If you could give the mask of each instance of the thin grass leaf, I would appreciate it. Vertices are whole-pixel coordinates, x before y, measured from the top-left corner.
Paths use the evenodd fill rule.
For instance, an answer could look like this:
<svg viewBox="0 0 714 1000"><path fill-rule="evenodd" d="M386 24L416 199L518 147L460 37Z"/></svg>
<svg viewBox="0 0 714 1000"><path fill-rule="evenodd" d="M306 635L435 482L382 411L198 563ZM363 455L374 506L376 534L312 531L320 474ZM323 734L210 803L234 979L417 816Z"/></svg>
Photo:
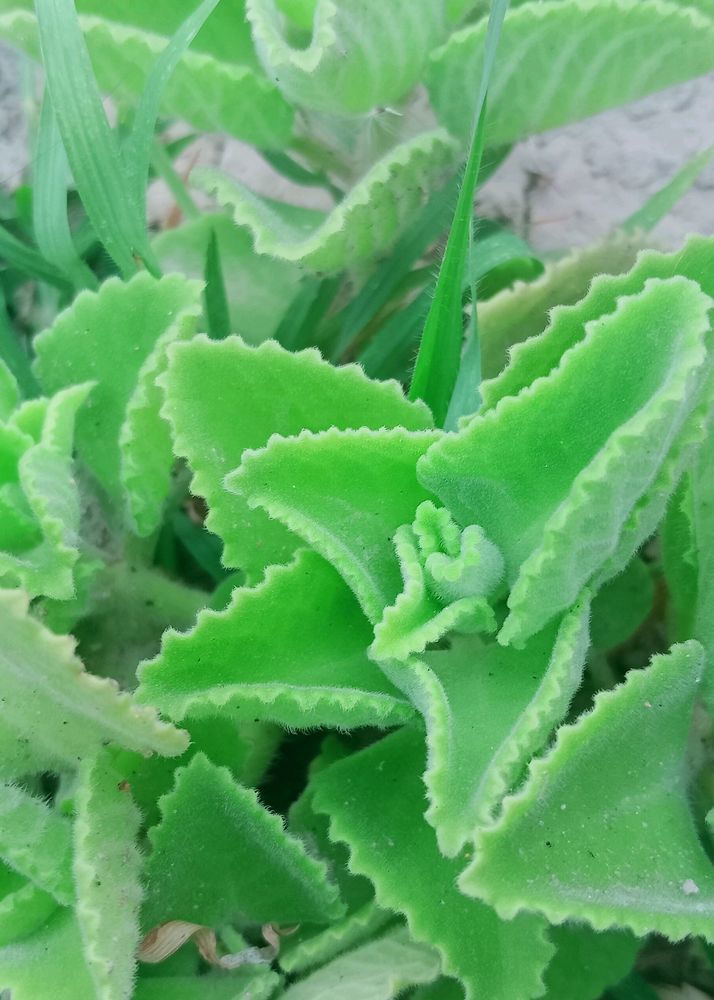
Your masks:
<svg viewBox="0 0 714 1000"><path fill-rule="evenodd" d="M67 182L69 166L49 94L45 92L40 115L33 168L34 179L33 192L33 230L38 247L45 259L55 266L65 275L75 288L96 287L97 281L89 267L80 258L73 240L67 213Z"/></svg>
<svg viewBox="0 0 714 1000"><path fill-rule="evenodd" d="M55 266L44 259L42 255L9 232L4 226L0 224L0 260L32 278L47 283L63 290L68 288L67 278Z"/></svg>
<svg viewBox="0 0 714 1000"><path fill-rule="evenodd" d="M130 192L136 203L142 206L142 216L156 123L162 98L166 85L185 52L217 5L218 0L203 0L199 7L180 26L155 62L146 82L137 107L131 132L121 151Z"/></svg>
<svg viewBox="0 0 714 1000"><path fill-rule="evenodd" d="M625 220L619 228L625 233L646 232L655 227L673 208L676 204L692 187L701 173L709 164L714 156L714 144L691 159L661 188L648 199L643 206Z"/></svg>
<svg viewBox="0 0 714 1000"><path fill-rule="evenodd" d="M262 150L261 154L264 160L275 170L293 183L307 187L322 187L330 193L337 203L344 197L344 192L332 182L327 172L323 170L315 171L308 169L284 152L280 151Z"/></svg>
<svg viewBox="0 0 714 1000"><path fill-rule="evenodd" d="M458 181L454 179L434 194L397 241L387 259L382 261L365 283L357 295L341 313L341 331L333 352L333 358L339 358L359 334L387 303L413 265L444 232L457 195Z"/></svg>
<svg viewBox="0 0 714 1000"><path fill-rule="evenodd" d="M174 167L168 145L166 148L160 141L154 141L151 156L151 167L154 174L162 179L169 189L178 206L187 220L201 218L201 213L190 195L186 186ZM194 137L189 137L192 142Z"/></svg>
<svg viewBox="0 0 714 1000"><path fill-rule="evenodd" d="M206 250L204 303L208 333L212 340L221 340L230 335L231 331L231 323L225 285L223 278L219 246L215 231L212 231Z"/></svg>
<svg viewBox="0 0 714 1000"><path fill-rule="evenodd" d="M73 0L36 0L36 10L42 55L48 90L77 189L99 239L124 275L129 276L137 271L135 255L149 254L143 220L139 213L139 207L123 173L122 162L116 137L111 130L105 114L86 45L79 23Z"/></svg>
<svg viewBox="0 0 714 1000"><path fill-rule="evenodd" d="M4 295L0 286L0 360L4 361L16 380L24 396L28 398L39 395L39 387L31 369L29 358L20 341L13 327L7 312Z"/></svg>
<svg viewBox="0 0 714 1000"><path fill-rule="evenodd" d="M457 378L463 334L462 303L462 290L473 220L473 201L485 142L486 98L502 24L508 5L508 0L494 0L489 19L480 87L477 100L474 131L452 226L437 283L435 296L426 321L410 389L410 399L423 399L432 409L437 425L443 425Z"/></svg>
<svg viewBox="0 0 714 1000"><path fill-rule="evenodd" d="M407 368L428 311L433 292L431 287L424 290L407 306L391 316L359 356L358 360L369 377L377 379L401 377Z"/></svg>
<svg viewBox="0 0 714 1000"><path fill-rule="evenodd" d="M316 345L316 333L334 301L343 283L342 273L322 278L307 275L303 280L295 297L290 303L273 337L289 351L297 351Z"/></svg>

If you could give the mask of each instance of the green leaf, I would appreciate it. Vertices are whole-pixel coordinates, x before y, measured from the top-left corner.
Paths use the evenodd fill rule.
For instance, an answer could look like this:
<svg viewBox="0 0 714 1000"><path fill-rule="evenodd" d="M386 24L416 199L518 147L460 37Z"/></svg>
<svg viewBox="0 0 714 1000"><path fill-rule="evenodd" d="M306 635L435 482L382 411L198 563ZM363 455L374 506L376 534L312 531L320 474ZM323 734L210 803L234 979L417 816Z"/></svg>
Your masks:
<svg viewBox="0 0 714 1000"><path fill-rule="evenodd" d="M42 255L63 273L76 288L96 286L96 280L91 271L79 256L72 237L67 212L67 185L69 173L69 165L49 94L46 93L42 104L33 167L34 180L32 205L34 235Z"/></svg>
<svg viewBox="0 0 714 1000"><path fill-rule="evenodd" d="M603 273L614 274L629 270L634 264L639 244L618 234L589 248L575 250L554 263L548 263L542 276L527 284L518 281L514 287L503 291L491 299L478 305L478 319L483 377L487 379L494 379L507 363L509 350L514 345L542 333L548 325L550 312L555 306L574 304L585 297L595 276ZM483 391L488 390L488 383L483 383Z"/></svg>
<svg viewBox="0 0 714 1000"><path fill-rule="evenodd" d="M69 822L44 802L17 786L3 783L0 787L0 855L8 865L54 898L60 905L70 905L75 897L71 874L71 828Z"/></svg>
<svg viewBox="0 0 714 1000"><path fill-rule="evenodd" d="M701 680L703 658L701 646L692 642L674 648L668 656L655 656L649 669L631 672L623 685L597 696L594 710L572 725L561 728L551 753L531 765L529 779L520 791L505 802L499 822L476 838L474 861L459 881L463 890L490 901L506 920L525 909L544 913L555 924L567 919L585 920L597 930L622 926L641 936L654 931L675 940L696 933L711 941L714 906L714 869L696 830L687 791L687 743L693 707Z"/></svg>
<svg viewBox="0 0 714 1000"><path fill-rule="evenodd" d="M588 642L588 604L586 600L564 618L558 629L550 628L531 639L522 652L472 639L453 639L450 651L427 653L413 664L385 666L388 676L409 695L424 716L427 729L428 764L424 778L430 802L425 819L435 827L440 849L452 858L471 840L477 828L490 823L504 795L517 784L530 757L544 746L556 724L562 719L581 680Z"/></svg>
<svg viewBox="0 0 714 1000"><path fill-rule="evenodd" d="M172 718L221 714L239 720L245 718L269 720L291 728L328 726L346 729L364 725L390 726L410 719L411 708L366 656L372 631L351 591L330 565L310 551L302 551L288 567L270 567L263 582L254 589L236 589L226 611L202 611L192 632L181 634L169 631L163 638L161 655L140 667L137 701L155 705Z"/></svg>
<svg viewBox="0 0 714 1000"><path fill-rule="evenodd" d="M687 161L668 183L654 193L643 206L621 223L620 228L626 232L646 231L653 228L670 212L677 203L692 187L701 173L711 161L714 154L714 146L711 146Z"/></svg>
<svg viewBox="0 0 714 1000"><path fill-rule="evenodd" d="M83 958L81 940L78 927L71 911L62 909L52 916L47 923L34 934L0 949L0 987L11 989L12 1000L36 1000L47 997L53 1000L77 1000L81 997L94 1000L96 995L93 982Z"/></svg>
<svg viewBox="0 0 714 1000"><path fill-rule="evenodd" d="M618 572L655 526L649 523L677 482L665 485L657 476L669 470L668 455L678 455L679 438L689 440L688 419L696 407L711 365L706 346L712 300L693 282L679 276L668 280L649 279L640 294L619 298L614 312L602 315L597 307L588 312L584 338L564 356L561 364L523 393L503 399L498 406L469 422L459 434L439 441L420 463L419 474L424 485L433 490L461 524L479 523L503 554L511 588L508 617L498 638L502 643L521 643L572 602L589 581ZM588 401L588 421L582 419L583 399ZM642 361L635 369L630 362L635 355Z"/></svg>
<svg viewBox="0 0 714 1000"><path fill-rule="evenodd" d="M628 565L624 572L611 580L598 592L593 601L591 629L593 645L598 649L607 650L627 640L637 629L652 611L654 595L654 584L651 571L639 557L635 557Z"/></svg>
<svg viewBox="0 0 714 1000"><path fill-rule="evenodd" d="M292 937L282 945L279 961L282 969L291 975L303 973L307 970L323 965L344 952L350 951L373 937L395 918L392 914L381 909L373 902L368 902L361 908L318 934L309 936L306 940L301 940L294 944Z"/></svg>
<svg viewBox="0 0 714 1000"><path fill-rule="evenodd" d="M0 970L2 966L2 949L7 945L27 937L39 931L57 909L58 905L53 897L25 879L7 866L0 864Z"/></svg>
<svg viewBox="0 0 714 1000"><path fill-rule="evenodd" d="M141 824L141 816L108 753L104 751L96 758L84 762L80 770L75 797L76 816L74 826L74 871L77 893L76 914L83 940L85 958L95 984L97 1000L124 1000L132 995L136 961L134 955L140 939L138 916L143 892L140 879L142 859L135 841Z"/></svg>
<svg viewBox="0 0 714 1000"><path fill-rule="evenodd" d="M48 90L76 186L96 234L123 273L129 276L136 271L135 254L143 255L148 250L143 216L124 175L117 141L108 124L87 49L72 0L36 0L37 24Z"/></svg>
<svg viewBox="0 0 714 1000"><path fill-rule="evenodd" d="M398 427L394 430L330 430L316 435L306 431L294 438L273 437L265 449L245 454L240 468L226 479L227 488L241 493L251 507L258 506L291 529L333 565L355 593L367 617L374 623L379 620L385 607L393 602L401 589L399 566L391 539L399 526L412 520L418 503L432 498L416 481L416 461L439 436L439 432L410 432Z"/></svg>
<svg viewBox="0 0 714 1000"><path fill-rule="evenodd" d="M499 146L606 110L707 72L714 67L714 21L700 11L664 0L549 0L536 4L527 3L509 12L504 23L497 62L489 87L488 144ZM431 101L441 122L459 137L469 136L486 44L487 24L484 19L451 35L443 47L432 55L425 77Z"/></svg>
<svg viewBox="0 0 714 1000"><path fill-rule="evenodd" d="M620 982L631 969L641 942L631 934L621 931L607 930L597 933L586 926L567 923L550 929L551 938L556 947L556 953L545 974L546 992L543 1000L598 1000L606 989Z"/></svg>
<svg viewBox="0 0 714 1000"><path fill-rule="evenodd" d="M161 799L162 822L148 832L153 850L147 862L147 895L143 916L145 931L166 920L181 919L215 928L240 916L251 923L329 923L344 911L334 886L326 880L325 866L308 856L300 841L286 833L280 818L263 809L254 791L236 784L226 769L217 767L200 753L186 767L177 772L174 790Z"/></svg>
<svg viewBox="0 0 714 1000"><path fill-rule="evenodd" d="M61 391L50 399L34 400L17 410L0 435L15 453L6 464L0 504L4 508L2 548L6 551L0 551L0 580L7 586L21 586L30 596L43 595L60 600L72 598L75 591L74 571L79 558L78 538L80 515L80 504L72 459L73 436L76 413L88 396L90 385L84 384ZM36 422L28 435L22 428L22 422L31 412Z"/></svg>
<svg viewBox="0 0 714 1000"><path fill-rule="evenodd" d="M218 342L199 338L170 352L170 363L165 383L167 401L163 412L173 426L175 451L186 458L194 473L192 491L209 502L208 528L225 540L224 564L245 570L248 582L256 582L267 565L288 560L299 544L293 535L262 512L251 510L244 499L227 491L224 485L225 476L239 465L245 450L264 447L272 434L293 435L305 428L317 432L332 427L381 427L402 426L416 430L430 426L431 416L423 405L409 403L396 383L379 383L368 380L357 366L336 368L323 361L315 350L292 354L271 342L252 349L235 337ZM245 401L244 418L236 420L236 401Z"/></svg>
<svg viewBox="0 0 714 1000"><path fill-rule="evenodd" d="M35 341L37 374L43 385L52 391L85 379L96 382L90 401L77 419L77 449L119 511L125 510L128 523L138 534L147 535L157 526L168 487L173 459L169 427L158 413L164 398L155 381L165 367L168 344L192 335L200 310L201 285L174 274L158 281L143 272L126 284L114 278L104 283L98 293L83 292Z"/></svg>
<svg viewBox="0 0 714 1000"><path fill-rule="evenodd" d="M3 259L14 268L34 279L43 281L65 291L67 287L67 278L57 267L45 260L43 256L34 249L11 234L4 226L0 223L0 253Z"/></svg>
<svg viewBox="0 0 714 1000"><path fill-rule="evenodd" d="M389 246L404 225L424 203L424 193L438 185L453 163L456 145L442 129L424 133L395 147L373 166L328 215L260 198L238 182L212 168L197 168L192 175L192 183L215 196L221 205L229 207L234 221L251 230L257 253L300 264L311 271L332 273L371 258Z"/></svg>
<svg viewBox="0 0 714 1000"><path fill-rule="evenodd" d="M0 692L3 723L0 732L0 774L11 777L37 770L71 770L84 758L93 756L106 740L143 753L180 754L186 746L184 734L169 725L159 722L153 710L135 705L130 696L119 692L112 682L86 674L73 652L73 641L67 637L53 635L28 614L26 598L20 592L0 591L0 623L3 642L0 651Z"/></svg>
<svg viewBox="0 0 714 1000"><path fill-rule="evenodd" d="M224 280L219 246L215 231L210 236L206 253L204 298L206 318L209 336L215 340L221 340L230 335L231 329L229 310Z"/></svg>
<svg viewBox="0 0 714 1000"><path fill-rule="evenodd" d="M287 989L283 995L288 1000L331 1000L338 995L344 1000L392 1000L409 987L434 980L440 973L440 958L432 949L413 943L405 929L399 928L374 941L363 945L336 959Z"/></svg>
<svg viewBox="0 0 714 1000"><path fill-rule="evenodd" d="M20 402L20 392L17 380L8 365L0 358L0 420L5 421L17 407Z"/></svg>
<svg viewBox="0 0 714 1000"><path fill-rule="evenodd" d="M208 213L177 228L163 231L154 238L152 247L165 273L174 272L204 281L208 247L214 235L219 249L228 304L231 328L249 344L256 345L276 335L287 301L293 298L299 288L300 272L296 265L260 256L254 252L251 237L247 230L239 228L224 214Z"/></svg>
<svg viewBox="0 0 714 1000"><path fill-rule="evenodd" d="M489 14L482 67L472 129L471 141L454 216L428 316L424 328L410 388L410 398L423 398L430 406L438 426L444 426L459 372L463 330L462 290L473 241L473 203L484 149L487 117L486 102L501 30L508 6L508 0L493 0ZM477 347L477 327L472 324L471 338L473 346ZM476 301L476 284L472 288L472 302Z"/></svg>
<svg viewBox="0 0 714 1000"><path fill-rule="evenodd" d="M349 844L351 870L373 880L378 904L405 914L413 940L434 946L441 955L444 972L462 980L467 998L487 997L491 1000L525 1000L542 990L542 973L554 950L545 938L545 923L531 915L520 916L509 923L501 922L492 909L459 893L454 883L461 865L440 855L432 829L424 822L424 791L420 776L425 764L421 732L406 727L363 751L329 767L314 778L316 808L330 816L332 838ZM492 961L497 952L500 961Z"/></svg>
<svg viewBox="0 0 714 1000"><path fill-rule="evenodd" d="M293 110L272 81L253 65L243 65L199 51L185 53L165 87L161 106L164 114L185 120L195 129L212 132L224 132L262 148L280 148L290 140L293 124ZM100 87L117 101L134 106L144 87L148 76L167 44L167 37L101 17L81 16L80 24ZM0 35L33 57L38 57L36 20L30 12L14 10L0 16ZM128 178L121 172L122 181L117 177L122 165L118 145L112 141L112 174L116 184L122 183L129 194ZM223 39L224 48L238 37L233 7L228 9L231 25ZM183 18L175 19L166 34L173 34ZM113 4L110 14L122 17L122 7ZM186 17L195 10L195 4L183 5ZM68 87L76 76L66 70ZM104 130L97 120L93 128Z"/></svg>
<svg viewBox="0 0 714 1000"><path fill-rule="evenodd" d="M278 976L263 966L245 966L231 971L230 974L220 973L196 976L168 976L137 981L134 1000L269 1000L274 994L279 982Z"/></svg>
<svg viewBox="0 0 714 1000"><path fill-rule="evenodd" d="M311 42L307 48L292 48L284 36L280 13L274 0L246 0L246 14L251 24L255 45L269 75L291 100L301 105L333 115L356 115L397 101L406 95L419 80L429 52L445 34L444 5L428 0L393 0L389 5L376 0L365 0L357 6L343 0L328 5L320 4L315 8Z"/></svg>

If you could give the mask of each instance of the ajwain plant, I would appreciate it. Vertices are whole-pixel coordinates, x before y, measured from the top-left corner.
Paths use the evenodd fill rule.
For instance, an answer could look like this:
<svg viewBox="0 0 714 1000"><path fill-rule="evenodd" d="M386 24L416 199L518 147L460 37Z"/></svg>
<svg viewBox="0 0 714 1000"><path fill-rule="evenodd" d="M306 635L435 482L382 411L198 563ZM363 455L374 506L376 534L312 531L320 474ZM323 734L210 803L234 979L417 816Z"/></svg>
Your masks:
<svg viewBox="0 0 714 1000"><path fill-rule="evenodd" d="M489 9L468 0L80 0L1 0L0 35L21 50L33 169L0 203L0 986L12 1000L459 1000L638 1000L714 996L714 430L714 238L694 235L672 254L654 248L650 230L712 158L706 149L599 245L545 260L497 221L473 216L474 193L520 139L714 70L714 9L709 0L545 0ZM278 175L322 193L324 211L263 197L211 167L183 175L175 157L202 132L224 133L251 144ZM147 226L147 184L160 177L176 203L160 230Z"/></svg>

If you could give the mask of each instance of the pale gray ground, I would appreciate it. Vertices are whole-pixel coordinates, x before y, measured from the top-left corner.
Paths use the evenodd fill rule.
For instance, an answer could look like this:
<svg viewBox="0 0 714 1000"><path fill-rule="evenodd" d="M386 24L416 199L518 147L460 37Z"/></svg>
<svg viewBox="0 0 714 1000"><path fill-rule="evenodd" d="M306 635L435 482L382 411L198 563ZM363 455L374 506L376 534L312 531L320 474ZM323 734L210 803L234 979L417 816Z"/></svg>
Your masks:
<svg viewBox="0 0 714 1000"><path fill-rule="evenodd" d="M480 211L507 221L542 251L557 250L594 241L633 212L692 156L714 142L714 74L631 105L521 143L481 193ZM275 197L294 197L313 207L322 206L320 191L294 187L270 172L256 153L239 143L210 139L190 155L215 162L257 190ZM16 61L12 53L0 46L0 180L11 186L18 181L27 157ZM656 232L657 240L667 246L676 246L687 232L714 233L714 164L710 165ZM149 207L157 219L163 218L171 207L165 191L154 189Z"/></svg>

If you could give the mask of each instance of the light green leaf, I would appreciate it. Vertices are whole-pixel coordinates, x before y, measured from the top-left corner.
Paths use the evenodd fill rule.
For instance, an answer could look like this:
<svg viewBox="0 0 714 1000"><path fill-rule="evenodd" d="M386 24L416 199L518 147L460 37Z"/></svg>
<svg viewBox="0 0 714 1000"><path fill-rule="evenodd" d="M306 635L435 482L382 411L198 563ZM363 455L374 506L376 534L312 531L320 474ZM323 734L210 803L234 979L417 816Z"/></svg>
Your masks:
<svg viewBox="0 0 714 1000"><path fill-rule="evenodd" d="M288 567L270 567L263 582L254 589L237 588L226 611L203 610L194 629L183 635L170 631L164 635L160 656L140 666L137 701L152 704L174 719L222 713L239 721L245 718L272 721L291 728L319 726L347 729L362 725L391 726L409 719L412 713L408 703L366 656L372 631L350 589L330 565L313 553L304 549Z"/></svg>
<svg viewBox="0 0 714 1000"><path fill-rule="evenodd" d="M394 601L401 588L399 567L392 540L399 525L412 520L418 503L432 498L416 481L416 461L439 436L439 432L398 430L330 430L317 435L306 431L294 438L273 437L265 449L245 454L240 468L226 479L226 486L244 496L250 506L258 506L293 530L334 566L354 591L368 619L378 622L385 607Z"/></svg>
<svg viewBox="0 0 714 1000"><path fill-rule="evenodd" d="M76 914L84 945L84 955L95 985L97 1000L127 1000L132 996L136 961L134 955L140 939L138 916L142 896L141 873L142 858L135 842L141 823L141 816L108 753L104 751L96 758L84 762L80 770L75 797L76 816L74 826L74 871L77 893Z"/></svg>
<svg viewBox="0 0 714 1000"><path fill-rule="evenodd" d="M604 316L595 310L585 325L585 337L563 356L561 364L519 396L504 398L497 407L473 419L458 435L444 437L420 462L421 482L436 493L461 524L479 523L503 554L511 588L508 617L498 638L502 643L521 643L574 600L607 562L618 573L646 537L642 527L667 499L662 477L670 472L667 457L679 454L679 439L688 440L691 432L686 420L695 411L711 366L706 344L712 300L693 282L677 276L668 280L649 279L639 294L619 299L615 311ZM588 420L583 420L584 399L588 408Z"/></svg>
<svg viewBox="0 0 714 1000"><path fill-rule="evenodd" d="M293 112L275 85L255 67L218 59L204 52L190 51L185 53L165 88L162 103L163 113L186 121L196 129L212 132L225 132L260 147L280 148L288 142L292 133ZM167 37L126 24L91 16L81 16L80 23L100 88L118 101L134 105L143 88L151 68L167 44ZM0 16L0 36L35 58L39 55L35 17L28 11L14 10ZM180 17L167 33L172 33L181 21ZM183 6L187 16L196 8ZM232 27L224 41L235 34Z"/></svg>
<svg viewBox="0 0 714 1000"><path fill-rule="evenodd" d="M461 979L468 999L487 996L490 1000L525 1000L542 990L542 974L554 950L545 938L545 924L535 916L523 915L508 923L501 922L492 909L460 894L454 885L460 862L445 859L439 853L433 831L424 820L424 791L420 776L424 766L422 735L417 729L404 728L363 751L329 767L314 778L316 808L330 816L332 837L349 845L351 871L369 876L374 883L377 903L405 914L413 940L434 946L441 955L444 972ZM500 961L492 961L497 952Z"/></svg>
<svg viewBox="0 0 714 1000"><path fill-rule="evenodd" d="M607 988L620 982L631 969L641 942L630 933L621 931L605 930L598 933L584 925L567 923L550 929L550 938L556 946L556 953L545 974L546 991L543 1000L598 1000Z"/></svg>
<svg viewBox="0 0 714 1000"><path fill-rule="evenodd" d="M628 928L638 935L656 932L676 940L692 933L713 940L714 869L698 835L687 792L687 743L694 703L701 680L704 654L696 642L674 647L668 656L654 656L649 669L632 671L623 685L598 695L593 711L559 732L554 748L547 756L532 763L528 782L505 803L499 822L477 837L473 863L459 880L462 890L489 900L506 920L525 909L544 913L555 924L567 919L584 920L600 931L613 926Z"/></svg>
<svg viewBox="0 0 714 1000"><path fill-rule="evenodd" d="M283 995L288 1000L333 1000L337 995L343 1000L392 1000L409 987L436 979L440 972L440 961L436 952L412 941L405 929L399 928L338 958L287 989Z"/></svg>
<svg viewBox="0 0 714 1000"><path fill-rule="evenodd" d="M71 874L71 827L69 822L43 801L31 795L19 787L3 783L0 787L0 855L9 866L43 890L52 895L60 905L70 905L75 897Z"/></svg>
<svg viewBox="0 0 714 1000"><path fill-rule="evenodd" d="M257 253L302 265L310 270L331 273L371 258L388 247L397 236L402 227L425 202L425 193L437 186L454 162L457 146L443 130L424 133L395 147L373 166L326 218L320 213L260 198L238 182L212 168L197 168L192 175L192 183L215 196L221 205L230 207L234 222L251 230Z"/></svg>
<svg viewBox="0 0 714 1000"><path fill-rule="evenodd" d="M232 329L249 344L256 345L274 336L284 312L286 302L292 300L298 290L301 272L295 265L255 254L248 231L238 227L226 215L213 213L204 215L177 228L165 230L155 237L152 246L164 272L177 272L191 278L203 279L207 247L211 236L215 235L219 247Z"/></svg>
<svg viewBox="0 0 714 1000"><path fill-rule="evenodd" d="M472 633L496 631L497 625L494 613L487 599L502 580L503 561L496 547L491 544L477 525L471 525L461 531L446 510L426 501L417 508L413 524L401 526L396 532L394 542L405 586L394 603L385 609L382 619L377 623L370 655L377 661L404 660L414 653L419 653L451 631Z"/></svg>
<svg viewBox="0 0 714 1000"><path fill-rule="evenodd" d="M506 17L489 93L488 140L495 147L607 110L714 69L714 20L695 9L663 0L547 0L515 7ZM458 31L431 58L425 77L431 100L441 122L461 138L469 134L485 50L486 20Z"/></svg>
<svg viewBox="0 0 714 1000"><path fill-rule="evenodd" d="M39 930L27 937L0 949L0 988L10 988L13 1000L37 1000L50 997L54 1000L94 1000L96 995L91 977L83 958L80 934L73 913L62 908Z"/></svg>
<svg viewBox="0 0 714 1000"><path fill-rule="evenodd" d="M605 584L593 599L591 629L593 645L598 649L607 650L627 640L637 629L652 611L654 595L654 585L652 573L639 557L634 557L623 572Z"/></svg>
<svg viewBox="0 0 714 1000"><path fill-rule="evenodd" d="M372 901L320 933L308 937L293 944L293 938L287 939L282 946L279 960L281 969L292 975L303 973L307 970L324 964L346 951L350 951L376 935L388 923L394 920L394 915L387 911L381 909Z"/></svg>
<svg viewBox="0 0 714 1000"><path fill-rule="evenodd" d="M0 949L35 933L45 924L58 907L56 900L49 894L40 889L33 883L25 879L15 871L0 863ZM2 960L0 956L0 970L2 967Z"/></svg>
<svg viewBox="0 0 714 1000"><path fill-rule="evenodd" d="M156 280L143 271L127 284L110 278L97 293L83 292L52 326L36 338L36 372L43 385L52 391L82 380L92 380L96 383L89 402L77 419L77 450L119 510L125 509L128 522L139 534L148 534L157 526L168 487L173 459L169 427L158 414L163 397L155 381L165 366L168 343L191 336L200 312L201 285L175 275Z"/></svg>
<svg viewBox="0 0 714 1000"><path fill-rule="evenodd" d="M542 276L529 283L519 282L488 300L478 304L478 323L481 349L482 371L485 379L494 379L507 363L509 351L514 345L542 333L548 324L550 310L559 305L571 305L585 298L594 277L602 273L615 274L629 270L634 264L640 244L618 233L607 240L590 247L573 251L556 262L548 263ZM490 385L482 382L482 392L487 391Z"/></svg>
<svg viewBox="0 0 714 1000"><path fill-rule="evenodd" d="M316 432L331 428L403 426L416 431L431 425L431 416L423 404L409 403L396 382L380 383L368 380L357 366L332 367L314 350L293 354L268 341L254 350L235 337L216 343L200 337L171 351L165 385L167 401L163 412L173 426L175 452L185 456L194 473L192 492L205 498L210 508L206 526L225 540L224 564L244 569L249 582L255 582L268 564L287 561L300 543L282 524L271 520L263 512L250 509L243 498L225 490L225 476L240 464L244 450L264 447L272 434L295 435L304 428ZM242 405L244 415L238 420L236 406Z"/></svg>
<svg viewBox="0 0 714 1000"><path fill-rule="evenodd" d="M85 383L60 392L50 399L33 400L17 410L4 429L0 429L0 448L4 445L14 452L3 471L5 481L0 492L0 506L3 510L3 549L0 553L0 578L7 587L19 585L31 596L43 595L57 599L70 599L75 593L74 571L79 557L79 538L80 504L72 459L74 428L77 410L85 403L91 386ZM27 417L27 428L22 426Z"/></svg>
<svg viewBox="0 0 714 1000"><path fill-rule="evenodd" d="M353 115L396 102L407 94L418 81L430 51L445 34L444 3L432 0L393 0L388 5L376 0L365 0L358 4L345 0L318 3L315 8L311 42L307 48L292 48L284 36L281 14L274 0L246 0L246 14L251 24L256 47L268 74L291 100L301 105L334 115Z"/></svg>
<svg viewBox="0 0 714 1000"><path fill-rule="evenodd" d="M425 819L435 827L440 849L452 858L472 839L477 828L488 824L496 813L503 797L518 782L530 757L543 747L555 726L563 717L581 680L588 643L589 602L585 600L565 617L558 628L550 627L531 639L522 651L469 639L453 640L450 651L428 653L412 664L385 666L388 676L408 694L424 716L427 729L428 764L424 779L430 800Z"/></svg>
<svg viewBox="0 0 714 1000"><path fill-rule="evenodd" d="M101 745L107 741L144 753L179 754L186 748L185 734L158 720L152 709L137 706L129 695L118 691L114 683L85 673L79 660L74 656L72 638L53 635L29 614L26 597L16 591L0 591L0 633L3 637L0 653L0 701L2 720L0 731L0 774L9 778L37 770L71 770L84 758L94 756Z"/></svg>
<svg viewBox="0 0 714 1000"><path fill-rule="evenodd" d="M148 832L153 849L147 863L147 896L142 919L145 931L166 920L181 919L215 928L240 916L251 923L328 923L344 912L335 887L326 880L325 866L307 855L300 841L285 832L281 819L263 808L254 791L235 783L227 770L211 764L206 757L198 753L185 768L177 772L174 790L160 800L163 821Z"/></svg>

